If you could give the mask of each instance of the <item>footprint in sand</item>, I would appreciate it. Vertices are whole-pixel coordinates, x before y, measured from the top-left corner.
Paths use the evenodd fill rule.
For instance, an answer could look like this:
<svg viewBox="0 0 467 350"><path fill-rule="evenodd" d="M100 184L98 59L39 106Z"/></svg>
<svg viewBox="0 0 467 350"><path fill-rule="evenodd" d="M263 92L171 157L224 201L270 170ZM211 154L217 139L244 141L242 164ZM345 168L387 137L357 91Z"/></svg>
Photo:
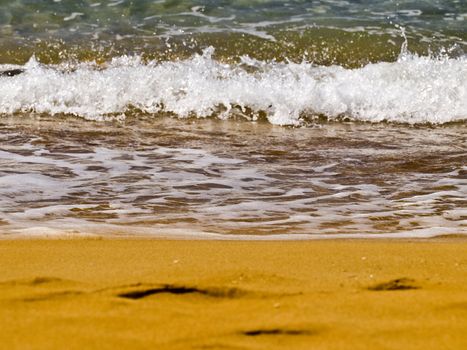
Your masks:
<svg viewBox="0 0 467 350"><path fill-rule="evenodd" d="M255 329L241 332L242 335L251 337L266 336L291 336L312 335L319 332L302 329L289 329L273 328L265 329Z"/></svg>
<svg viewBox="0 0 467 350"><path fill-rule="evenodd" d="M199 288L194 286L176 285L167 284L163 285L144 288L140 288L117 294L118 297L137 300L150 296L158 294L168 294L183 295L187 294L194 295L200 295L218 298L234 298L247 295L249 292L240 289L234 288L219 287Z"/></svg>
<svg viewBox="0 0 467 350"><path fill-rule="evenodd" d="M405 290L409 290L420 289L420 287L419 286L415 284L415 280L408 278L397 278L399 279L394 279L389 281L376 284L368 287L367 289L371 291L386 291Z"/></svg>
<svg viewBox="0 0 467 350"><path fill-rule="evenodd" d="M7 299L11 298L16 301L27 302L31 302L47 300L70 296L73 295L79 295L84 293L83 291L74 289L79 283L74 281L56 277L44 276L39 276L28 279L19 279L0 282L0 288L2 288Z"/></svg>

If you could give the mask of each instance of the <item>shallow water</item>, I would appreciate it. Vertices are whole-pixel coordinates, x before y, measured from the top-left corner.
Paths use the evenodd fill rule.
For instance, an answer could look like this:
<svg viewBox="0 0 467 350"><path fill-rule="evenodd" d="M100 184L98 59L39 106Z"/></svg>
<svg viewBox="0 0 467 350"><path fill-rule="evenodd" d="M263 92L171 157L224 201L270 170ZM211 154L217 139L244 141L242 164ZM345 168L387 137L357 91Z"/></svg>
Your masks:
<svg viewBox="0 0 467 350"><path fill-rule="evenodd" d="M53 234L136 234L225 238L416 237L467 233L467 26L466 1L253 1L228 0L222 1L125 1L46 1L0 1L0 224L2 234L15 235Z"/></svg>
<svg viewBox="0 0 467 350"><path fill-rule="evenodd" d="M467 168L465 161L467 154L465 124L442 127L413 127L384 124L341 123L319 123L309 128L286 128L263 122L254 123L242 120L182 120L161 117L156 119L136 116L123 122L88 122L79 119L23 116L3 119L1 123L0 186L3 232L28 234L49 232L112 232L150 234L185 233L242 235L291 235L295 237L348 234L358 237L363 235L420 236L467 232Z"/></svg>

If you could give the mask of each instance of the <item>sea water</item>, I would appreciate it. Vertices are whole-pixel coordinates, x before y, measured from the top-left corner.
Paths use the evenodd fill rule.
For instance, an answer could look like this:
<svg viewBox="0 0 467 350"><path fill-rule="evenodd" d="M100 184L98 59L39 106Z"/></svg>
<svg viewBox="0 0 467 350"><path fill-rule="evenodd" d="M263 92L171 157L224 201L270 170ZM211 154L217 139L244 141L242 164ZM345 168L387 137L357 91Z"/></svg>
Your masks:
<svg viewBox="0 0 467 350"><path fill-rule="evenodd" d="M426 237L467 232L467 4L463 1L245 1L123 0L115 1L36 1L0 1L0 225L2 236L74 234L180 236L235 239L296 239L346 237Z"/></svg>

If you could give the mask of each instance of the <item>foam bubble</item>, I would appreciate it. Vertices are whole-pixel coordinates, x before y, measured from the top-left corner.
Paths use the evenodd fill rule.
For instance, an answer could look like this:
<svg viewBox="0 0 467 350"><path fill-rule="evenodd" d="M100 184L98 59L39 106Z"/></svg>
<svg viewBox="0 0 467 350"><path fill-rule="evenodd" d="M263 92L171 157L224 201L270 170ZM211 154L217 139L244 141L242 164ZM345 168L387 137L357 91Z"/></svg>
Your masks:
<svg viewBox="0 0 467 350"><path fill-rule="evenodd" d="M12 77L0 76L0 114L10 114L23 112L34 112L54 115L69 114L93 120L97 120L124 115L135 108L147 114L170 113L180 117L206 117L214 115L223 118L241 114L252 119L264 114L271 123L282 125L298 125L307 117L323 115L331 119L346 117L356 120L373 122L386 121L402 123L430 123L439 124L467 120L467 57L451 58L421 57L405 53L395 62L383 62L367 65L358 69L348 69L338 66L316 66L309 62L297 63L288 62L284 63L257 61L246 57L236 64L225 64L212 58L213 48L208 48L201 54L184 61L144 62L138 57L121 56L102 66L90 63L82 63L74 67L70 65L50 66L42 65L33 58L23 67L25 73ZM0 71L12 66L0 66Z"/></svg>

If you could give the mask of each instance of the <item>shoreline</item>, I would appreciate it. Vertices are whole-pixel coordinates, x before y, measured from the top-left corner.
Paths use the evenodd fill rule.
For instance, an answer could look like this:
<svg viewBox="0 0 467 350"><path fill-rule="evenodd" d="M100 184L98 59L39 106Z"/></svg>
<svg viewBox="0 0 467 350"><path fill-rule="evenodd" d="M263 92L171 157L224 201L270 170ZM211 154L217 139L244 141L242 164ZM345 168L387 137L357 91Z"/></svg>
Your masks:
<svg viewBox="0 0 467 350"><path fill-rule="evenodd" d="M237 243L281 243L302 243L325 242L341 242L396 243L435 243L450 242L454 241L459 242L467 242L467 234L449 234L430 237L405 237L401 238L397 237L390 238L390 237L341 237L295 238L276 238L272 237L260 238L253 236L247 239L226 237L218 238L183 236L175 236L167 235L155 236L109 235L52 235L30 236L23 235L0 237L0 243L5 242L30 241L88 241L146 241L185 242L210 242Z"/></svg>
<svg viewBox="0 0 467 350"><path fill-rule="evenodd" d="M73 238L0 240L0 324L2 328L0 342L9 349L33 348L107 349L116 348L205 349L379 349L462 349L467 343L467 335L464 326L467 322L467 247L464 237L421 240L327 240L301 241L234 241L121 238Z"/></svg>
<svg viewBox="0 0 467 350"><path fill-rule="evenodd" d="M130 227L116 228L111 226L102 228L91 227L84 230L68 229L60 229L53 227L33 227L18 229L6 229L0 236L0 241L6 240L53 239L121 239L150 240L217 241L276 242L274 241L293 242L349 240L390 241L395 240L408 241L427 240L451 238L467 240L467 232L463 232L462 228L455 229L438 227L408 231L376 233L325 233L321 234L309 233L274 233L266 234L259 231L251 230L251 233L245 234L223 233L186 228L164 229L154 229L146 227Z"/></svg>

